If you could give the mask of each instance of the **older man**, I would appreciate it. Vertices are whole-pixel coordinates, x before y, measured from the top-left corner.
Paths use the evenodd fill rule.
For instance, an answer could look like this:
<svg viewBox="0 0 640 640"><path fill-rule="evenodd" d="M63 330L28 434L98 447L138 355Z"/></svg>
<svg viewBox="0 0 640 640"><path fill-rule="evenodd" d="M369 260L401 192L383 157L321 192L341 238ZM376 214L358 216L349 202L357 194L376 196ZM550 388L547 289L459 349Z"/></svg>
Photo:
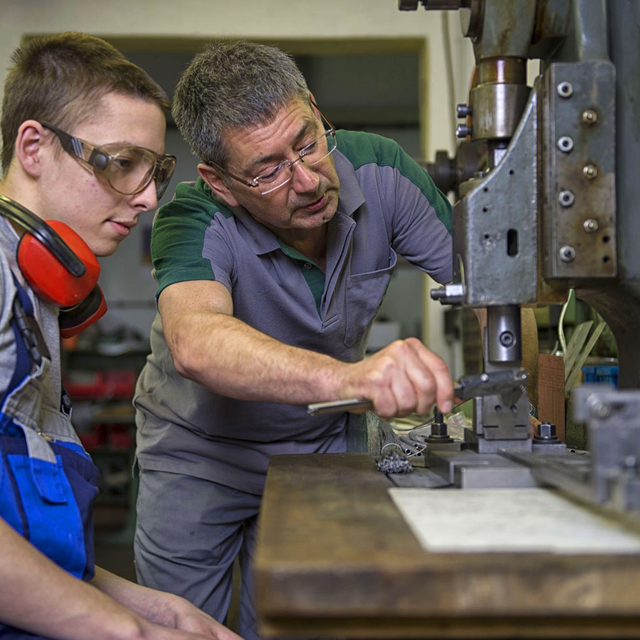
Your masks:
<svg viewBox="0 0 640 640"><path fill-rule="evenodd" d="M152 352L137 385L138 462L141 472L135 552L139 581L181 594L221 621L227 616L233 561L239 555L243 578L240 634L256 639L249 570L252 542L270 455L287 453L345 452L350 413L308 416L305 403L365 396L382 418L428 411L435 401L444 413L452 408L453 386L446 364L417 339L399 340L363 360L368 333L400 254L442 284L451 281L450 203L426 174L394 141L370 134L335 130L316 103L293 59L276 48L245 42L218 42L197 56L181 78L174 99L173 118L201 163L197 182L178 186L175 199L158 211L152 238L159 313L152 326Z"/></svg>

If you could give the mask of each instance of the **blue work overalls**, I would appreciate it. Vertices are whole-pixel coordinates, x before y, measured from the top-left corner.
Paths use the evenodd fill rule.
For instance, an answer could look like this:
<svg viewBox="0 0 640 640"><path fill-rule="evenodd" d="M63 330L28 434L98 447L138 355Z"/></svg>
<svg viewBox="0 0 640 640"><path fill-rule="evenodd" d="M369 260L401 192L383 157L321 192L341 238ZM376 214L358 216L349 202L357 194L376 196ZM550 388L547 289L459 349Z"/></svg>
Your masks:
<svg viewBox="0 0 640 640"><path fill-rule="evenodd" d="M45 555L77 578L90 581L94 574L92 503L98 492L99 472L82 447L70 420L70 405L64 392L61 409L57 411L42 405L40 389L50 375L51 363L41 332L35 322L32 302L14 276L17 292L11 323L15 338L17 357L13 376L0 404L0 516ZM0 639L36 638L36 636L0 623Z"/></svg>

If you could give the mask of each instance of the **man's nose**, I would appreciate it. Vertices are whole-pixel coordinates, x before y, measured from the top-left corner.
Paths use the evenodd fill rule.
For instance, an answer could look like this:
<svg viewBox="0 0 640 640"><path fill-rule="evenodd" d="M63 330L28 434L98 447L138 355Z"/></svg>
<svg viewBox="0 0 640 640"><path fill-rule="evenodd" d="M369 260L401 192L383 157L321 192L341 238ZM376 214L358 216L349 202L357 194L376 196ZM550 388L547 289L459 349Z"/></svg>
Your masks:
<svg viewBox="0 0 640 640"><path fill-rule="evenodd" d="M319 176L314 167L307 164L303 159L299 159L289 168L293 172L292 179L292 185L296 191L303 192L314 191L317 187L319 183Z"/></svg>
<svg viewBox="0 0 640 640"><path fill-rule="evenodd" d="M155 210L158 204L155 178L150 182L144 190L132 197L132 202L137 208L141 208L145 211Z"/></svg>

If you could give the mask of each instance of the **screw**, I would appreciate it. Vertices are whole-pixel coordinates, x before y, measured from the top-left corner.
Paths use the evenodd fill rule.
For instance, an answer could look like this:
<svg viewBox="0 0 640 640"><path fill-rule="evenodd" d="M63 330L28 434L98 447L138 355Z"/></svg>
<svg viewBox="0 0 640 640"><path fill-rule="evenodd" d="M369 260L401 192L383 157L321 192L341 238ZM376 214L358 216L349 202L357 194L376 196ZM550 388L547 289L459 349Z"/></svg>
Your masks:
<svg viewBox="0 0 640 640"><path fill-rule="evenodd" d="M591 109L588 109L583 112L582 116L583 122L589 125L596 123L598 117L597 112Z"/></svg>
<svg viewBox="0 0 640 640"><path fill-rule="evenodd" d="M598 224L597 220L593 219L586 219L583 224L584 231L587 233L593 233L597 231L598 229Z"/></svg>
<svg viewBox="0 0 640 640"><path fill-rule="evenodd" d="M456 110L458 119L459 118L464 118L470 116L472 113L472 108L470 105L464 104L458 104Z"/></svg>
<svg viewBox="0 0 640 640"><path fill-rule="evenodd" d="M567 136L563 136L558 139L557 144L559 150L565 153L569 153L574 147L574 143L571 137Z"/></svg>
<svg viewBox="0 0 640 640"><path fill-rule="evenodd" d="M598 418L607 418L611 412L611 408L609 404L603 400L596 397L592 396L589 398L589 402L592 415Z"/></svg>
<svg viewBox="0 0 640 640"><path fill-rule="evenodd" d="M518 409L518 407L514 404L515 405L511 405L510 410L511 408L512 413L516 414Z"/></svg>
<svg viewBox="0 0 640 640"><path fill-rule="evenodd" d="M461 124L456 127L456 136L459 138L466 138L467 136L471 136L472 132L472 127L465 124Z"/></svg>
<svg viewBox="0 0 640 640"><path fill-rule="evenodd" d="M587 165L583 167L583 174L586 179L591 180L595 179L597 176L598 172L597 168L593 165Z"/></svg>
<svg viewBox="0 0 640 640"><path fill-rule="evenodd" d="M489 378L488 374L484 373L482 375L481 373L480 380L483 382L487 382Z"/></svg>
<svg viewBox="0 0 640 640"><path fill-rule="evenodd" d="M515 343L515 337L513 333L509 331L504 331L499 338L500 344L504 347L512 347Z"/></svg>
<svg viewBox="0 0 640 640"><path fill-rule="evenodd" d="M573 192L569 190L563 190L559 193L558 200L562 207L568 207L572 206L575 201L575 196Z"/></svg>
<svg viewBox="0 0 640 640"><path fill-rule="evenodd" d="M559 250L561 260L565 262L571 262L575 259L576 255L575 249L572 246L566 245Z"/></svg>
<svg viewBox="0 0 640 640"><path fill-rule="evenodd" d="M558 84L557 89L558 95L563 98L570 98L573 93L573 85L569 82L565 81Z"/></svg>

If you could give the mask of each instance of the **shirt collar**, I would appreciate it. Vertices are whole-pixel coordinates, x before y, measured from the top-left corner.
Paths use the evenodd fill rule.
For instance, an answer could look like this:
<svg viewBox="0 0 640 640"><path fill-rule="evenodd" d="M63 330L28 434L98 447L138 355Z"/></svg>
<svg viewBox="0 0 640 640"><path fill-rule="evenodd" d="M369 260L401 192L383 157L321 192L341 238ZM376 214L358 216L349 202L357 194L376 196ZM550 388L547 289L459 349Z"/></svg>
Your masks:
<svg viewBox="0 0 640 640"><path fill-rule="evenodd" d="M355 169L349 160L337 149L332 153L340 182L340 193L338 205L338 212L350 216L361 206L365 203L365 198L356 177Z"/></svg>

